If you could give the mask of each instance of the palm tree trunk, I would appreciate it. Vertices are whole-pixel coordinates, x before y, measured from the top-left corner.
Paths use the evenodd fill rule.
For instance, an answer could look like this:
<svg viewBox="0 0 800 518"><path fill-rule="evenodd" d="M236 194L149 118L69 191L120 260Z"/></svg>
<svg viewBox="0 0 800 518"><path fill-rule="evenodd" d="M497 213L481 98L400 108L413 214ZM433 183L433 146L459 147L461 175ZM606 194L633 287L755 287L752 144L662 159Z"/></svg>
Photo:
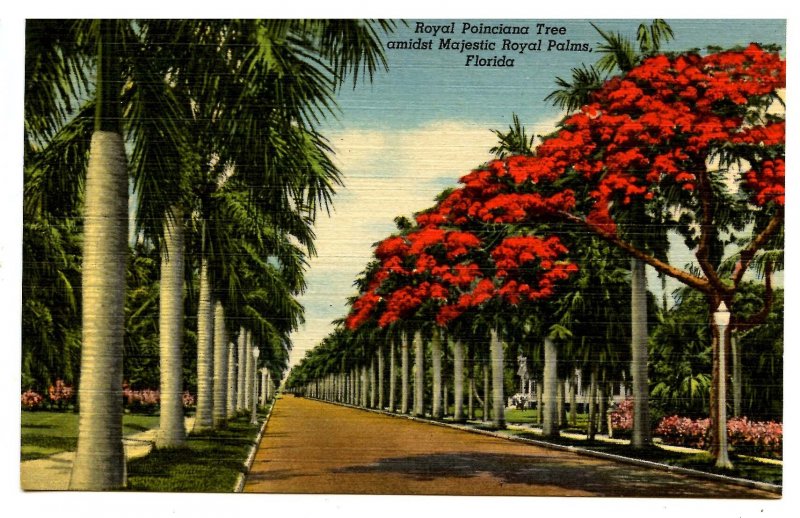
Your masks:
<svg viewBox="0 0 800 518"><path fill-rule="evenodd" d="M733 415L736 417L742 416L742 375L741 346L739 341L732 332L730 341L731 345L732 377L731 381L732 383Z"/></svg>
<svg viewBox="0 0 800 518"><path fill-rule="evenodd" d="M240 327L237 341L238 347L238 354L237 359L238 363L237 372L237 389L236 410L241 411L245 409L246 387L246 362L247 355L246 336L246 332L244 328Z"/></svg>
<svg viewBox="0 0 800 518"><path fill-rule="evenodd" d="M248 330L245 333L245 351L244 355L245 369L244 411L252 409L252 386L254 378L254 360L252 354L252 332Z"/></svg>
<svg viewBox="0 0 800 518"><path fill-rule="evenodd" d="M377 378L378 376L377 385L377 390L378 408L382 410L384 409L384 375L385 367L384 363L383 346L379 344L377 354Z"/></svg>
<svg viewBox="0 0 800 518"><path fill-rule="evenodd" d="M443 411L443 417L447 417L449 413L449 392L448 381L447 377L443 377L442 405Z"/></svg>
<svg viewBox="0 0 800 518"><path fill-rule="evenodd" d="M489 420L490 402L490 389L489 364L485 360L482 367L483 369L483 410L482 421L486 422Z"/></svg>
<svg viewBox="0 0 800 518"><path fill-rule="evenodd" d="M441 338L437 330L434 330L431 341L431 358L432 380L433 389L432 400L432 417L440 420L443 416L442 401L442 353Z"/></svg>
<svg viewBox="0 0 800 518"><path fill-rule="evenodd" d="M425 373L424 362L424 346L420 331L416 331L414 335L415 362L414 369L414 416L424 416L424 377Z"/></svg>
<svg viewBox="0 0 800 518"><path fill-rule="evenodd" d="M236 391L237 387L236 373L235 354L235 346L233 342L229 342L228 347L228 367L227 384L228 388L226 406L227 411L226 414L228 419L235 417L236 411L236 407L237 395Z"/></svg>
<svg viewBox="0 0 800 518"><path fill-rule="evenodd" d="M543 406L543 382L542 381L536 383L537 412L537 423L542 426L544 419Z"/></svg>
<svg viewBox="0 0 800 518"><path fill-rule="evenodd" d="M550 338L546 338L544 342L545 348L545 361L543 389L544 418L543 421L543 435L547 437L556 437L559 435L557 411L556 405L558 380L557 375L557 350L555 344Z"/></svg>
<svg viewBox="0 0 800 518"><path fill-rule="evenodd" d="M468 405L467 418L471 420L475 418L474 407L475 381L474 374L474 365L471 365L468 370L469 384Z"/></svg>
<svg viewBox="0 0 800 518"><path fill-rule="evenodd" d="M401 338L401 413L406 415L409 411L410 387L409 382L409 359L410 361L409 346L407 337L404 333Z"/></svg>
<svg viewBox="0 0 800 518"><path fill-rule="evenodd" d="M110 131L95 131L92 137L85 191L84 228L82 279L83 334L79 402L80 412L77 450L69 486L72 490L104 490L122 488L125 483L125 458L122 441L122 366L124 327L125 278L128 249L128 186L124 145L120 133Z"/></svg>
<svg viewBox="0 0 800 518"><path fill-rule="evenodd" d="M396 394L396 352L394 339L389 342L389 386L388 409L391 412L395 412L396 408L396 402L395 398Z"/></svg>
<svg viewBox="0 0 800 518"><path fill-rule="evenodd" d="M370 408L375 408L376 404L376 370L375 366L376 360L374 356L370 359L369 372L369 404Z"/></svg>
<svg viewBox="0 0 800 518"><path fill-rule="evenodd" d="M368 370L366 365L361 367L361 406L366 408L368 404L368 390L369 386L368 379Z"/></svg>
<svg viewBox="0 0 800 518"><path fill-rule="evenodd" d="M354 403L354 395L355 393L353 379L353 372L351 369L348 373L347 384L347 400L348 404L353 405Z"/></svg>
<svg viewBox="0 0 800 518"><path fill-rule="evenodd" d="M498 428L505 428L505 420L504 411L505 407L504 394L504 355L503 344L498 335L496 330L491 331L490 343L492 371L493 414L493 425Z"/></svg>
<svg viewBox="0 0 800 518"><path fill-rule="evenodd" d="M566 380L559 380L557 387L557 402L558 424L559 428L565 427L566 419L566 392L565 388L566 384Z"/></svg>
<svg viewBox="0 0 800 518"><path fill-rule="evenodd" d="M208 260L204 257L201 261L200 276L200 290L198 304L197 365L197 406L193 431L203 431L211 428L213 424L212 418L213 402L213 328L214 328Z"/></svg>
<svg viewBox="0 0 800 518"><path fill-rule="evenodd" d="M588 403L589 406L588 411L588 419L587 436L588 440L594 440L597 429L597 410L596 405L598 388L597 377L597 364L596 362L591 366L590 379L590 383Z"/></svg>
<svg viewBox="0 0 800 518"><path fill-rule="evenodd" d="M259 406L266 406L267 398L267 372L268 372L266 368L260 368L261 380L261 389L259 397ZM331 388L332 380L329 375L328 382L328 394L327 399L330 400L332 399L331 395L332 391Z"/></svg>
<svg viewBox="0 0 800 518"><path fill-rule="evenodd" d="M598 419L598 432L601 434L607 434L608 432L607 418L608 388L608 384L606 380L606 372L604 368L603 370L599 386Z"/></svg>
<svg viewBox="0 0 800 518"><path fill-rule="evenodd" d="M453 371L454 387L454 421L464 421L464 415L463 403L464 397L464 346L460 341L456 340L453 344L453 349L454 367Z"/></svg>
<svg viewBox="0 0 800 518"><path fill-rule="evenodd" d="M647 325L647 295L645 271L645 266L643 262L637 259L631 259L631 361L631 370L633 390L633 426L631 444L632 448L645 448L651 441L649 417L649 391L647 371L648 367L648 353L647 344L648 340Z"/></svg>
<svg viewBox="0 0 800 518"><path fill-rule="evenodd" d="M353 369L350 373L350 385L351 389L350 396L350 404L358 407L358 400L359 396L358 387L358 369Z"/></svg>
<svg viewBox="0 0 800 518"><path fill-rule="evenodd" d="M220 301L216 301L214 311L214 357L213 380L213 408L212 412L213 424L214 429L220 429L225 427L227 423L227 408L226 410L228 381L227 378L228 369L227 362L227 345L228 341L224 307Z"/></svg>
<svg viewBox="0 0 800 518"><path fill-rule="evenodd" d="M164 224L164 249L161 256L161 270L159 290L159 330L160 352L160 406L159 429L155 443L156 448L174 448L184 446L186 437L183 406L183 371L182 364L184 305L183 289L184 275L184 251L183 212L178 206L172 208L172 217L167 219Z"/></svg>
<svg viewBox="0 0 800 518"><path fill-rule="evenodd" d="M571 426L576 426L577 422L577 403L576 399L577 385L576 379L577 375L575 372L569 379L568 383L569 385L569 422Z"/></svg>

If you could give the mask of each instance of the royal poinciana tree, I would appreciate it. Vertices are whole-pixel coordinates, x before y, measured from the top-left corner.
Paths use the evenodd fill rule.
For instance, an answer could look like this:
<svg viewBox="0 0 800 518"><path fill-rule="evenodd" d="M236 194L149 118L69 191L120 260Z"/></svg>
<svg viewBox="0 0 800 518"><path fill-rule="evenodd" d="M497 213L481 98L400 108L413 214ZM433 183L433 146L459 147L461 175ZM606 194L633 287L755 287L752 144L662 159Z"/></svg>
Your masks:
<svg viewBox="0 0 800 518"><path fill-rule="evenodd" d="M751 325L769 313L772 297L771 275L780 266L783 237L785 124L781 98L785 83L785 62L775 50L752 45L747 48L706 54L693 53L652 56L622 75L610 79L588 96L590 101L560 123L557 131L543 140L532 156L514 156L491 162L461 179L462 187L446 195L435 208L417 217L418 230L382 241L375 253L381 264L366 291L354 305L347 325L354 326L377 310L381 326L415 314L427 301L436 300L436 320L441 326L467 309L499 296L512 305L527 297L546 298L554 290L548 273L555 259L547 253L559 240L534 234L482 241L493 227L532 228L539 224L562 231L589 231L636 259L704 294L710 306L709 322L713 338L711 421L724 424L725 415L719 413L721 353L730 348L730 330ZM682 236L695 261L684 269L635 244L636 227L659 224ZM723 303L730 309L747 272L756 269L765 284L764 308L746 318L734 313L723 337L713 323L713 312ZM466 235L470 248L482 250L484 261L494 261L493 271L480 262L460 261L453 238ZM712 426L712 448L721 466L729 465L722 426ZM525 263L538 260L540 283L520 281L508 271L529 271ZM429 250L437 250L447 260L443 263Z"/></svg>
<svg viewBox="0 0 800 518"><path fill-rule="evenodd" d="M765 284L764 308L746 320L735 312L722 338L713 324L713 387L719 387L720 350L730 348L730 329L753 324L766 315L771 303L771 273L781 265L781 256L773 252L783 249L785 123L780 99L785 83L785 63L777 53L752 45L746 49L714 53L703 56L695 53L652 57L623 75L609 80L589 97L589 103L560 123L558 131L546 138L531 157L515 156L493 163L461 180L465 187L451 193L428 218L442 224L470 225L476 221L520 225L540 221L594 233L635 258L705 294L713 313L723 302L730 309L746 274L756 264ZM697 264L683 269L634 244L636 225L663 224L683 237ZM720 426L713 426L712 447L720 465L729 465ZM724 395L714 388L711 395L711 421L725 424L715 402ZM725 244L737 249L725 259Z"/></svg>
<svg viewBox="0 0 800 518"><path fill-rule="evenodd" d="M568 236L583 232L598 236L624 253L702 293L708 301L713 357L711 404L712 448L719 466L730 466L725 445L725 413L719 411L721 353L730 347L730 330L753 325L766 317L772 302L772 272L782 267L785 126L781 95L785 86L785 62L776 51L752 45L747 48L706 54L691 53L653 56L599 86L575 114L568 116L532 153L495 160L461 178L461 187L443 195L435 207L417 216L417 227L380 242L375 251L378 262L371 271L345 323L355 329L369 319L383 327L404 319L424 319L443 327L474 310L486 314L550 298L556 293L557 283L575 271L581 255ZM683 238L694 263L681 268L637 242L636 234L654 224ZM763 309L747 315L737 314L734 304L747 273L754 271L764 284ZM712 315L722 305L735 309L722 337Z"/></svg>

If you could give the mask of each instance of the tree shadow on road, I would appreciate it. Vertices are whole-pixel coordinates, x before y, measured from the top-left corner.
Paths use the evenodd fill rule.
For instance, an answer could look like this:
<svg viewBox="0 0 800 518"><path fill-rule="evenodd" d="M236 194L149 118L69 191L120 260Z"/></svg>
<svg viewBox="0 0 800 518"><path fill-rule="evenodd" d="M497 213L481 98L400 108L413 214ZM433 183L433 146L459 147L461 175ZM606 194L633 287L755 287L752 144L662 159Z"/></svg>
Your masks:
<svg viewBox="0 0 800 518"><path fill-rule="evenodd" d="M335 473L391 473L405 475L421 481L433 481L440 478L472 478L483 474L491 476L506 484L521 484L531 486L546 486L587 491L598 496L617 497L702 498L770 498L768 494L681 475L608 462L598 462L584 458L564 459L557 457L467 452L384 458L373 464L340 468Z"/></svg>

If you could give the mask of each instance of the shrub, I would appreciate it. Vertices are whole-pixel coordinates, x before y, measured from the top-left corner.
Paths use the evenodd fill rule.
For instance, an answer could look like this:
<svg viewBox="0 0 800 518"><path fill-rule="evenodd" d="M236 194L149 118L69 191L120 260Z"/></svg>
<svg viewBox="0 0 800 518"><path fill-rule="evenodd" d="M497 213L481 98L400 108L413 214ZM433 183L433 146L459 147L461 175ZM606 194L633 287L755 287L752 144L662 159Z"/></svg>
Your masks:
<svg viewBox="0 0 800 518"><path fill-rule="evenodd" d="M34 391L30 389L21 394L21 403L22 407L26 410L32 410L36 409L42 405L43 399L41 395Z"/></svg>
<svg viewBox="0 0 800 518"><path fill-rule="evenodd" d="M50 402L56 404L59 409L63 408L64 405L73 399L74 393L72 386L66 385L61 379L57 379L54 385L51 385L48 390Z"/></svg>
<svg viewBox="0 0 800 518"><path fill-rule="evenodd" d="M160 403L160 391L149 389L135 390L131 389L127 384L123 384L123 395L124 403L131 412L144 413L152 413L156 411Z"/></svg>
<svg viewBox="0 0 800 518"><path fill-rule="evenodd" d="M727 427L729 446L741 453L779 458L782 456L782 424L773 421L765 422L755 422L743 417L728 420ZM663 439L666 444L704 449L709 446L710 433L709 428L709 419L692 419L675 415L663 418L654 432Z"/></svg>
<svg viewBox="0 0 800 518"><path fill-rule="evenodd" d="M655 434L662 437L664 443L679 446L704 449L708 443L709 423L709 419L701 419L695 420L685 417L674 415L663 418L655 430Z"/></svg>
<svg viewBox="0 0 800 518"><path fill-rule="evenodd" d="M633 427L633 402L632 398L627 398L610 412L610 422L613 433L623 435L627 433L630 433Z"/></svg>
<svg viewBox="0 0 800 518"><path fill-rule="evenodd" d="M779 458L782 457L782 423L772 421L762 422L749 421L747 417L730 419L727 424L727 428L730 445L738 451L745 453Z"/></svg>
<svg viewBox="0 0 800 518"><path fill-rule="evenodd" d="M195 398L190 392L186 391L185 391L182 398L183 400L183 404L184 408L190 408L194 407L195 403Z"/></svg>

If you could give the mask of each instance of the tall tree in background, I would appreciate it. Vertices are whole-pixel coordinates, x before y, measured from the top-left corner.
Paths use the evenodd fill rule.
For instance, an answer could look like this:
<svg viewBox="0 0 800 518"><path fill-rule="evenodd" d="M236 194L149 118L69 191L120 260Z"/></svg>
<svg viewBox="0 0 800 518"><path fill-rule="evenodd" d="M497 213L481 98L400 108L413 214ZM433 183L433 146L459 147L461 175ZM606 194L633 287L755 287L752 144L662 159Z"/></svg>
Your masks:
<svg viewBox="0 0 800 518"><path fill-rule="evenodd" d="M603 40L598 49L603 55L594 66L572 69L572 83L557 77L557 84L561 87L547 96L556 105L566 109L568 113L579 109L590 102L592 94L601 87L604 81L604 75L618 70L626 73L660 51L662 41L667 41L673 37L672 29L664 20L656 19L648 26L642 23L637 31L638 52L632 41L621 34L604 31L593 25ZM631 372L634 407L633 411L634 421L632 435L632 445L636 448L642 448L651 442L651 428L649 414L648 353L647 314L647 289L644 262L634 256L631 260ZM630 223L622 229L639 248L650 250L662 260L666 260L666 226L645 226L645 206L639 202L634 202L636 212Z"/></svg>

